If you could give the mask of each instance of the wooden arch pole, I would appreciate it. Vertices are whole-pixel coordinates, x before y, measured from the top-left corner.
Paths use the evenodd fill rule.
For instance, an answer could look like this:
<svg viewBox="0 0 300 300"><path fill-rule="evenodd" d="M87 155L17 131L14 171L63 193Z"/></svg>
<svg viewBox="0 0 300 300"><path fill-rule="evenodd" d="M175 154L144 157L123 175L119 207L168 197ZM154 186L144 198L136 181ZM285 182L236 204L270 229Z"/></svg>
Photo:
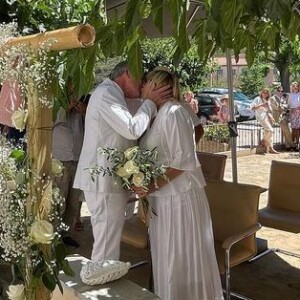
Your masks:
<svg viewBox="0 0 300 300"><path fill-rule="evenodd" d="M27 151L31 169L35 174L41 178L51 177L52 169L52 108L46 107L40 104L38 93L38 87L33 85L29 85L26 94L28 102L28 117L26 130L27 132ZM95 40L95 31L93 27L87 24L32 35L10 39L0 50L0 55L4 53L8 48L20 45L27 45L33 49L37 49L41 47L42 43L50 41L50 51L61 51L78 48L83 48L92 46ZM29 204L27 208L41 219L46 219L51 205L51 197L42 197L42 180L38 185L34 184L30 184L28 188L28 204L32 198L36 198L36 205L32 208ZM40 281L35 291L30 295L28 300L51 300L51 293ZM47 193L52 195L52 181L51 180L47 189ZM47 245L43 251L46 256L50 253L49 249L50 245ZM51 99L51 93L47 96Z"/></svg>
<svg viewBox="0 0 300 300"><path fill-rule="evenodd" d="M8 40L3 47L2 51L10 47L21 45L27 45L34 49L40 48L42 44L47 41L55 41L50 47L50 51L61 51L78 48L83 48L92 46L95 40L95 31L94 27L88 24L79 25L67 28L30 35L26 36L16 37Z"/></svg>

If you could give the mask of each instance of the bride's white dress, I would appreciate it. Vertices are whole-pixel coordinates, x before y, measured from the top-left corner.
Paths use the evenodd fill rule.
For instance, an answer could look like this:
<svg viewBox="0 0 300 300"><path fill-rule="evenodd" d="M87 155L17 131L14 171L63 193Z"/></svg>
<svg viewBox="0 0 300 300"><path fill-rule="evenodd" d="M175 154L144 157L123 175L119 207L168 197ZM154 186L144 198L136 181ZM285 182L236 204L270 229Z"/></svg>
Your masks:
<svg viewBox="0 0 300 300"><path fill-rule="evenodd" d="M195 153L195 147L193 135L193 125L189 116L183 107L173 102L167 102L159 111L151 127L141 140L141 148L150 149L157 147L158 155L158 163L177 169L184 170L182 174L148 197L157 215L152 216L149 229L154 280L155 293L163 300L210 300L223 299L221 283L215 255L211 220L209 208L204 189L205 181Z"/></svg>

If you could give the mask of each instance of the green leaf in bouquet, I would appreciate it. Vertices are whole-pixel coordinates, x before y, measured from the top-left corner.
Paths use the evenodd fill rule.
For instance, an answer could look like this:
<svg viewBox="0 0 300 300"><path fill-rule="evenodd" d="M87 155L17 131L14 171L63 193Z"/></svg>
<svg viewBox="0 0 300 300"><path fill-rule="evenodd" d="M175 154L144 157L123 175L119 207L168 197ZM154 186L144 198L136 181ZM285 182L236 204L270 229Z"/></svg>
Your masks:
<svg viewBox="0 0 300 300"><path fill-rule="evenodd" d="M49 272L45 272L42 276L42 281L46 288L50 290L51 291L53 291L55 289L56 283L55 277L50 273Z"/></svg>
<svg viewBox="0 0 300 300"><path fill-rule="evenodd" d="M63 243L62 242L58 242L55 246L55 251L54 249L56 259L58 262L62 262L65 258L67 255L68 254L67 249Z"/></svg>
<svg viewBox="0 0 300 300"><path fill-rule="evenodd" d="M75 274L71 267L70 266L69 262L66 260L64 260L63 263L62 269L64 273L68 276L74 277L75 275Z"/></svg>

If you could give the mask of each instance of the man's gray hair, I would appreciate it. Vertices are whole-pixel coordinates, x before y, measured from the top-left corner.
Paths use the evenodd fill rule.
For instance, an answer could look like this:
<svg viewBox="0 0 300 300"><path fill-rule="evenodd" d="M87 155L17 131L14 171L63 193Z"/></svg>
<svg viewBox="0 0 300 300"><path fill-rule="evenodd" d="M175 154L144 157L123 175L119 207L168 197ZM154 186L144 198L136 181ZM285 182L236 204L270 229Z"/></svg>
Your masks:
<svg viewBox="0 0 300 300"><path fill-rule="evenodd" d="M119 63L118 63L112 70L109 76L109 77L111 80L115 80L118 76L122 75L128 68L128 64L127 61L123 61Z"/></svg>

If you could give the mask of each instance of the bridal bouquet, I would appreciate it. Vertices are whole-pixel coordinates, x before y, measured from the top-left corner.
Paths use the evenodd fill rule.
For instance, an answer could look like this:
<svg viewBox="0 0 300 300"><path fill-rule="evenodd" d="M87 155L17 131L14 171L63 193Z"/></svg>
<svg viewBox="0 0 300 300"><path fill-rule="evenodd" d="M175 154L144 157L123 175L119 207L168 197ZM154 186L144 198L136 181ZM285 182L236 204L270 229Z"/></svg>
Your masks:
<svg viewBox="0 0 300 300"><path fill-rule="evenodd" d="M165 173L167 168L163 165L157 165L157 156L158 154L155 148L151 150L138 148L140 147L135 146L122 151L117 149L105 148L99 147L98 152L108 157L106 158L114 164L111 168L105 168L102 166L97 166L89 170L94 181L95 176L99 174L113 176L120 178L122 182L123 187L128 190L132 190L133 186L141 187L147 192L149 184L153 181L154 184L157 188L157 178L161 176L167 180ZM142 201L145 212L147 214L149 204L145 197Z"/></svg>

